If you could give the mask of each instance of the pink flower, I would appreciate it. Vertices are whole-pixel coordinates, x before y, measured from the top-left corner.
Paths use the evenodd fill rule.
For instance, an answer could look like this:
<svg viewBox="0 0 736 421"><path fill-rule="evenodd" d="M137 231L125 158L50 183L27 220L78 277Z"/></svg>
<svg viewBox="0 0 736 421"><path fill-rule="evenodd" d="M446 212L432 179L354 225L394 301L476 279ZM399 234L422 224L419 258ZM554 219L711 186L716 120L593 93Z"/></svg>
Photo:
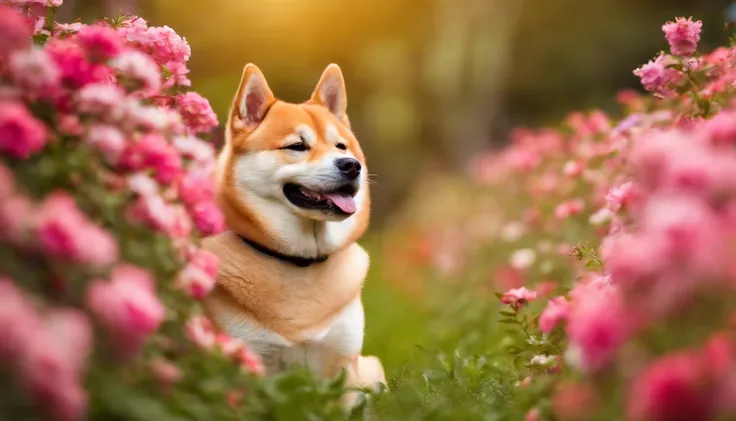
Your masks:
<svg viewBox="0 0 736 421"><path fill-rule="evenodd" d="M83 113L93 115L113 121L118 120L122 114L118 108L125 94L119 86L105 83L95 83L86 85L76 93L75 98L80 112Z"/></svg>
<svg viewBox="0 0 736 421"><path fill-rule="evenodd" d="M187 87L191 87L191 81L187 76L190 71L187 67L185 63L181 62L174 62L172 61L166 64L167 69L172 75L168 78L167 78L163 85L163 89L168 89L176 86Z"/></svg>
<svg viewBox="0 0 736 421"><path fill-rule="evenodd" d="M81 28L77 36L79 42L87 52L88 56L93 62L98 61L104 61L116 57L122 50L124 46L123 41L114 29L106 25L100 24L86 25Z"/></svg>
<svg viewBox="0 0 736 421"><path fill-rule="evenodd" d="M154 170L156 179L162 183L168 183L174 181L181 171L181 160L177 150L161 135L151 133L129 144L120 161L120 165L125 169L132 170L139 170L145 168L150 168Z"/></svg>
<svg viewBox="0 0 736 421"><path fill-rule="evenodd" d="M584 206L584 201L578 198L559 204L555 210L555 214L556 218L560 219L564 219L570 216L579 214L583 210Z"/></svg>
<svg viewBox="0 0 736 421"><path fill-rule="evenodd" d="M24 94L34 97L51 97L58 88L61 75L59 70L44 49L35 47L30 49L16 52L10 57L9 64L9 69L13 80L16 85L24 90Z"/></svg>
<svg viewBox="0 0 736 421"><path fill-rule="evenodd" d="M144 47L156 61L160 65L166 65L170 62L184 62L188 61L191 54L191 49L185 38L180 37L172 28L166 26L162 27L149 27L146 32L147 42Z"/></svg>
<svg viewBox="0 0 736 421"><path fill-rule="evenodd" d="M133 192L141 196L157 196L159 191L158 184L154 179L143 173L136 173L127 177L127 187Z"/></svg>
<svg viewBox="0 0 736 421"><path fill-rule="evenodd" d="M27 158L32 154L36 153L43 149L46 143L47 133L46 127L38 120L33 117L25 106L19 103L13 102L0 102L0 151L16 158Z"/></svg>
<svg viewBox="0 0 736 421"><path fill-rule="evenodd" d="M563 168L563 174L570 176L577 176L581 174L585 168L584 162L580 161L574 161L572 160L567 162Z"/></svg>
<svg viewBox="0 0 736 421"><path fill-rule="evenodd" d="M201 202L214 200L214 183L210 178L205 176L202 174L189 172L179 179L178 186L178 190L179 196L183 202L189 206L193 206Z"/></svg>
<svg viewBox="0 0 736 421"><path fill-rule="evenodd" d="M31 219L33 212L33 205L28 198L20 195L17 195L0 201L0 238L1 238L13 244L23 244L26 237L26 233L30 225Z"/></svg>
<svg viewBox="0 0 736 421"><path fill-rule="evenodd" d="M148 55L138 51L130 50L121 54L112 64L116 68L126 77L135 83L133 90L142 89L149 94L154 94L159 92L161 88L161 75L159 67Z"/></svg>
<svg viewBox="0 0 736 421"><path fill-rule="evenodd" d="M225 227L225 223L223 214L214 202L210 201L205 201L192 206L189 210L195 225L202 235L206 236L216 234L222 232Z"/></svg>
<svg viewBox="0 0 736 421"><path fill-rule="evenodd" d="M54 311L47 316L47 328L37 333L25 351L20 369L23 383L33 397L41 406L45 412L60 421L75 421L83 418L87 407L87 395L81 383L81 374L92 344L92 330L86 315L78 310L65 309Z"/></svg>
<svg viewBox="0 0 736 421"><path fill-rule="evenodd" d="M208 132L218 125L217 117L211 107L208 100L194 92L187 92L176 97L177 105L187 127L194 133Z"/></svg>
<svg viewBox="0 0 736 421"><path fill-rule="evenodd" d="M214 162L215 151L213 145L202 140L194 136L176 136L173 140L174 145L181 154L195 161L202 163Z"/></svg>
<svg viewBox="0 0 736 421"><path fill-rule="evenodd" d="M552 331L559 323L567 319L570 313L570 306L565 297L560 296L549 300L546 309L541 314L539 320L539 326L541 331L548 333Z"/></svg>
<svg viewBox="0 0 736 421"><path fill-rule="evenodd" d="M109 125L99 124L94 124L89 127L86 138L88 143L102 155L105 160L113 166L117 164L126 147L126 140L123 134L115 127Z"/></svg>
<svg viewBox="0 0 736 421"><path fill-rule="evenodd" d="M265 367L260 357L251 348L244 344L235 355L235 359L246 372L257 376L261 376L265 374Z"/></svg>
<svg viewBox="0 0 736 421"><path fill-rule="evenodd" d="M532 409L528 411L526 415L524 420L527 421L539 421L540 419L540 412L538 408L532 408Z"/></svg>
<svg viewBox="0 0 736 421"><path fill-rule="evenodd" d="M650 60L648 63L633 71L634 75L640 78L642 84L646 90L654 92L665 92L670 84L676 81L679 77L677 71L668 67L669 65L677 63L672 58L663 54L658 56L655 60Z"/></svg>
<svg viewBox="0 0 736 421"><path fill-rule="evenodd" d="M562 421L584 421L591 420L592 413L598 403L598 399L593 389L586 385L567 382L562 382L557 386L552 399L552 407L557 418Z"/></svg>
<svg viewBox="0 0 736 421"><path fill-rule="evenodd" d="M150 274L141 268L129 265L123 265L117 267L112 273L110 281L96 280L89 286L86 296L86 304L103 327L108 330L110 337L120 348L123 355L130 355L136 353L147 337L158 329L165 316L166 309L157 298L153 280Z"/></svg>
<svg viewBox="0 0 736 421"><path fill-rule="evenodd" d="M666 38L670 45L671 53L677 56L690 56L696 51L700 36L702 25L702 21L697 21L693 22L691 17L687 19L683 18L676 18L675 22L667 22L662 28Z"/></svg>
<svg viewBox="0 0 736 421"><path fill-rule="evenodd" d="M524 287L513 289L508 290L500 299L503 304L509 305L513 307L518 310L521 306L525 304L529 301L536 299L536 292L531 291Z"/></svg>
<svg viewBox="0 0 736 421"><path fill-rule="evenodd" d="M628 337L629 328L620 293L616 287L598 288L583 287L576 291L567 326L567 332L570 343L566 357L574 365L584 371L594 371L602 368L610 363L618 349Z"/></svg>
<svg viewBox="0 0 736 421"><path fill-rule="evenodd" d="M166 202L161 196L155 195L150 196L142 196L138 198L131 209L130 214L134 221L140 221L161 232L168 233L172 230L176 221L176 213L173 207Z"/></svg>
<svg viewBox="0 0 736 421"><path fill-rule="evenodd" d="M0 58L8 57L13 51L26 49L31 43L31 28L24 17L15 11L10 7L4 5L0 5Z"/></svg>
<svg viewBox="0 0 736 421"><path fill-rule="evenodd" d="M614 212L618 212L623 205L630 196L632 191L633 185L631 181L618 185L610 189L606 196L606 199L608 208Z"/></svg>
<svg viewBox="0 0 736 421"><path fill-rule="evenodd" d="M193 316L187 322L185 328L187 335L194 343L204 349L209 349L213 348L216 342L216 333L213 325L209 319L203 316Z"/></svg>
<svg viewBox="0 0 736 421"><path fill-rule="evenodd" d="M628 419L632 421L646 420L667 421L697 419L711 419L711 415L714 408L711 404L711 393L707 387L708 383L704 376L701 363L696 356L686 353L678 353L662 357L648 366L635 381L630 391L628 403Z"/></svg>
<svg viewBox="0 0 736 421"><path fill-rule="evenodd" d="M198 268L202 270L209 276L212 278L216 278L218 272L219 260L217 255L207 250L203 249L199 249L191 255L190 260L191 264Z"/></svg>
<svg viewBox="0 0 736 421"><path fill-rule="evenodd" d="M95 81L95 74L93 70L93 66L88 62L82 49L79 45L69 40L60 39L54 38L47 44L45 48L50 57L53 59L61 73L61 80L63 84L71 88L78 88L88 83Z"/></svg>
<svg viewBox="0 0 736 421"><path fill-rule="evenodd" d="M215 283L215 278L211 276L201 268L198 267L193 264L189 264L181 271L177 278L177 287L189 294L192 298L200 300L207 296L214 287Z"/></svg>
<svg viewBox="0 0 736 421"><path fill-rule="evenodd" d="M168 387L180 380L183 376L178 367L169 361L159 357L155 359L151 362L150 367L154 375L163 387Z"/></svg>
<svg viewBox="0 0 736 421"><path fill-rule="evenodd" d="M0 277L0 331L2 335L0 342L0 364L13 363L22 356L31 341L43 328L41 320L36 310L16 286L14 281L5 277Z"/></svg>

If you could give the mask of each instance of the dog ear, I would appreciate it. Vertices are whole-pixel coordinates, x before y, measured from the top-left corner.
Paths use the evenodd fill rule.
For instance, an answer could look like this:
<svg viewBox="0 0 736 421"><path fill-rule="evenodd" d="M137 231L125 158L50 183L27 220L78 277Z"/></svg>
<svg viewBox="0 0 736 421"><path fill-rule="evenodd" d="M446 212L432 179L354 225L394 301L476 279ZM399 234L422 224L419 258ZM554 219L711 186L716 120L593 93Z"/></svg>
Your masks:
<svg viewBox="0 0 736 421"><path fill-rule="evenodd" d="M312 95L311 100L326 107L336 118L347 123L346 106L347 108L347 100L345 84L342 72L339 66L333 63L327 66L322 75Z"/></svg>
<svg viewBox="0 0 736 421"><path fill-rule="evenodd" d="M263 120L268 110L275 101L275 97L269 87L263 74L255 64L247 64L244 68L240 83L233 105L233 117L236 117L246 128L253 129L259 125Z"/></svg>

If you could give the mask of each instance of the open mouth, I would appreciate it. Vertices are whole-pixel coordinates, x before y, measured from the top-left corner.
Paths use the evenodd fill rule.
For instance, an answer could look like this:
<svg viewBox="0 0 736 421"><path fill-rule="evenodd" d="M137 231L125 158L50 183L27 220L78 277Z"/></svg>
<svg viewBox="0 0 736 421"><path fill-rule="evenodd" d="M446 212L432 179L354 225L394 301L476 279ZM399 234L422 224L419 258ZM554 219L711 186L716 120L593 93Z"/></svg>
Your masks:
<svg viewBox="0 0 736 421"><path fill-rule="evenodd" d="M347 184L336 190L329 192L318 192L296 184L289 183L284 186L283 191L288 200L293 204L301 208L335 212L350 215L354 214L357 210L354 198L356 191L355 187L351 184Z"/></svg>

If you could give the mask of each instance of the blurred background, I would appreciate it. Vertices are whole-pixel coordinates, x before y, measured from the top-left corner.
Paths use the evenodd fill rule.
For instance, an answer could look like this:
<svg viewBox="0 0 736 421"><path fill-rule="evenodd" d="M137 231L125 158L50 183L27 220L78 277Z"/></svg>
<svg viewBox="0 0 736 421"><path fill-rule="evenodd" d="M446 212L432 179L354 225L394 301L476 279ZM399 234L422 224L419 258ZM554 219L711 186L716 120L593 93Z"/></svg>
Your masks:
<svg viewBox="0 0 736 421"><path fill-rule="evenodd" d="M378 186L374 190L374 228L380 228L408 197L408 192L429 173L461 170L472 156L488 148L502 145L509 129L518 125L537 125L559 121L568 111L596 107L612 112L615 93L624 88L640 88L632 71L666 46L659 27L676 16L693 16L704 21L703 48L726 41L722 29L728 0L454 0L318 0L65 0L60 21L82 15L86 20L128 12L142 16L153 25L169 25L190 42L193 88L209 99L221 119L225 115L245 63L255 62L264 72L277 97L291 102L307 99L326 64L339 63L345 75L349 96L349 115L368 158L369 166Z"/></svg>
<svg viewBox="0 0 736 421"><path fill-rule="evenodd" d="M298 103L308 98L325 66L333 61L342 67L347 83L350 118L374 174L372 227L364 243L372 255L372 269L364 295L367 318L366 352L380 355L389 371L395 371L411 357L415 344L451 345L473 332L492 341L486 330L488 309L473 310L458 291L461 279L472 300L493 302L492 292L503 288L503 279L517 275L498 272L511 251L497 241L473 255L472 246L499 235L501 218L494 203L505 200L503 209L517 219L524 209L488 190L474 189L463 175L470 161L485 151L503 146L508 132L516 126L555 125L571 111L598 108L617 116L616 93L624 89L642 89L632 71L667 48L660 26L678 15L703 20L702 51L726 44L727 0L316 0L65 0L58 19L63 22L81 15L85 21L130 12L144 17L151 25L169 25L190 42L193 89L207 98L223 121L245 64L253 61L263 70L276 97ZM575 243L579 232L571 228L569 241ZM221 143L222 132L212 135ZM428 261L432 264L429 270L420 263ZM440 284L451 288L430 288Z"/></svg>

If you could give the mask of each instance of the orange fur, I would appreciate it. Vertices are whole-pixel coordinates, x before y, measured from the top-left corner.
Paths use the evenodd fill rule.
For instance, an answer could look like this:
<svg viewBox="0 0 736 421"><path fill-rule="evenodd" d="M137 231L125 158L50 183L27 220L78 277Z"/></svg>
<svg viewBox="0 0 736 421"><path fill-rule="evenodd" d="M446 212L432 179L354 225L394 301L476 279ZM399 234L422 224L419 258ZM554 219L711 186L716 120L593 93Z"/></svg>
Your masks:
<svg viewBox="0 0 736 421"><path fill-rule="evenodd" d="M305 363L322 376L332 377L342 369L347 369L349 385L373 386L377 382L386 382L383 370L377 357L361 357L363 318L360 295L368 266L368 255L355 243L366 230L370 216L370 201L363 151L351 130L346 111L347 102L342 74L336 65L328 66L309 100L300 104L292 104L276 99L259 69L253 65L247 65L228 117L225 145L219 156L216 176L217 200L225 216L229 232L205 239L202 246L220 257L217 286L204 303L205 311L219 328L250 343L262 356L269 372L277 371L284 360L299 361L292 349L303 351ZM280 196L281 177L304 179L317 171L334 170L334 160L344 156L356 159L364 169L356 199L357 211L348 217L321 214L317 211L300 209ZM283 254L310 257L328 254L328 261L306 267L299 267L263 254L241 241L236 234ZM297 153L283 149L297 139L309 144L308 150ZM348 405L354 403L354 395L345 400ZM338 143L344 144L346 150L336 148ZM275 186L259 187L259 182Z"/></svg>

